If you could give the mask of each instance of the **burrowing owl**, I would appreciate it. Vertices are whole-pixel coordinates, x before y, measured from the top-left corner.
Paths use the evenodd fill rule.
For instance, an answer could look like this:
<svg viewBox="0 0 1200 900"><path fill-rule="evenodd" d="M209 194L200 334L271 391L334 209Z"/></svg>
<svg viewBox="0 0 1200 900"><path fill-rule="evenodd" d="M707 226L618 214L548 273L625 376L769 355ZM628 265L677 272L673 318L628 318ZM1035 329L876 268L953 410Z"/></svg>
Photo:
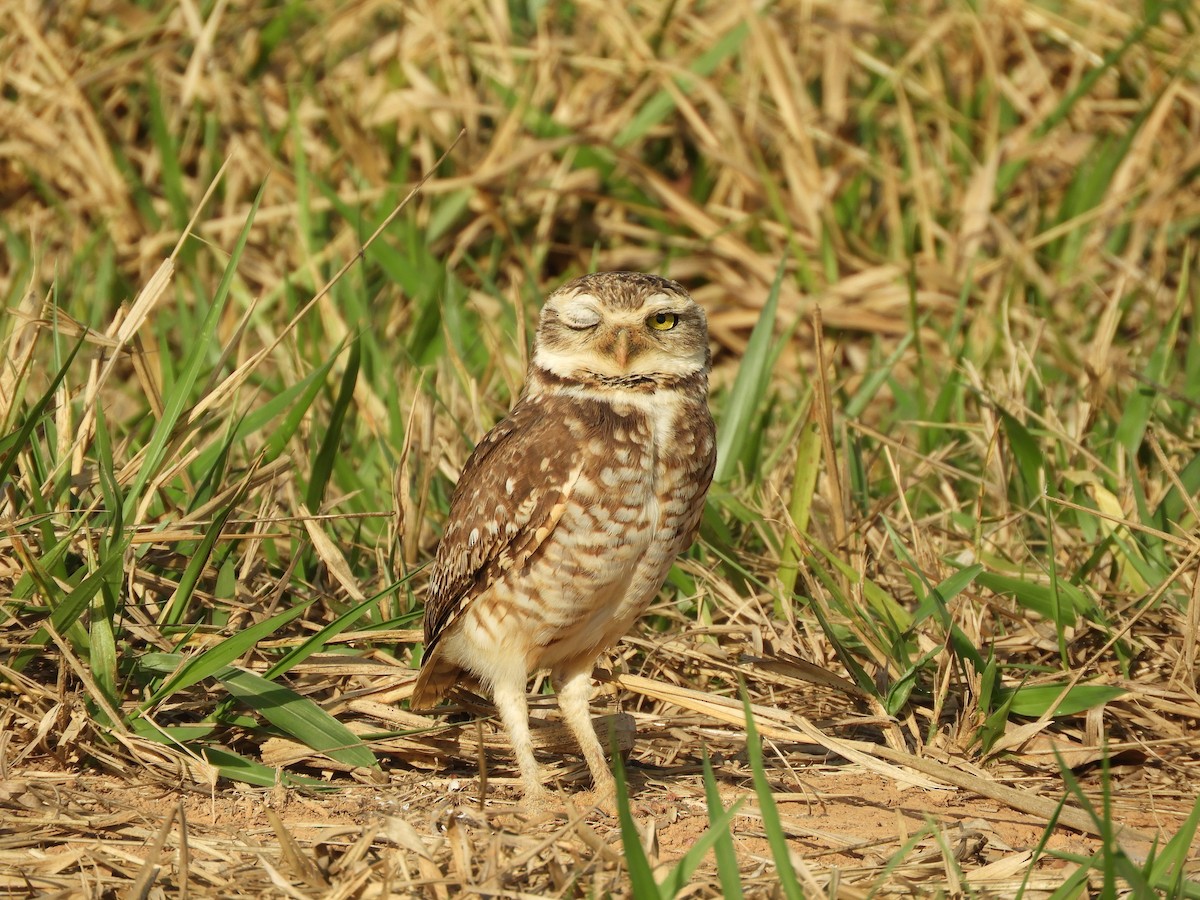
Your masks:
<svg viewBox="0 0 1200 900"><path fill-rule="evenodd" d="M526 700L527 679L537 670L550 669L562 715L581 747L601 802L610 803L615 786L589 715L592 665L600 653L623 637L658 592L675 557L693 541L715 465L715 429L707 404L710 357L705 313L678 283L651 275L613 271L584 276L554 291L543 306L524 392L509 415L481 440L464 468L452 498L448 522L433 565L425 614L425 656L413 696L414 707L433 707L466 671L490 690L512 743L527 799L545 792L532 751Z"/></svg>

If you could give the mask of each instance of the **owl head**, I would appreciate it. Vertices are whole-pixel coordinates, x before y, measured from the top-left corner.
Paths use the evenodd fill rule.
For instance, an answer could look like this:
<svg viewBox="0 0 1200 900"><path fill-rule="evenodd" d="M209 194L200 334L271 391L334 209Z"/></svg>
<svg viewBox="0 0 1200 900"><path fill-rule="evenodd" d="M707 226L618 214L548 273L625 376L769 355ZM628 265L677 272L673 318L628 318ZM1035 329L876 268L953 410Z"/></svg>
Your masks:
<svg viewBox="0 0 1200 900"><path fill-rule="evenodd" d="M678 283L658 276L629 272L602 272L583 276L560 287L549 296L540 314L532 366L564 380L583 382L643 379L657 383L675 382L709 370L710 358L705 312Z"/></svg>

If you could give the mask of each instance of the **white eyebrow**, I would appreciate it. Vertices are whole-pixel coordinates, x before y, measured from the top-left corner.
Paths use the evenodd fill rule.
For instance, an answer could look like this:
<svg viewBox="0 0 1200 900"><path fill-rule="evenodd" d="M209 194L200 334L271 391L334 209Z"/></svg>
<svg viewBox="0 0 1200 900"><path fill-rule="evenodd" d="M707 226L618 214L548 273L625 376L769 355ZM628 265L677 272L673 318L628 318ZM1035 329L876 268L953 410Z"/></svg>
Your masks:
<svg viewBox="0 0 1200 900"><path fill-rule="evenodd" d="M677 308L686 304L685 298L676 295L659 292L646 298L643 304L643 309L656 307L673 308Z"/></svg>

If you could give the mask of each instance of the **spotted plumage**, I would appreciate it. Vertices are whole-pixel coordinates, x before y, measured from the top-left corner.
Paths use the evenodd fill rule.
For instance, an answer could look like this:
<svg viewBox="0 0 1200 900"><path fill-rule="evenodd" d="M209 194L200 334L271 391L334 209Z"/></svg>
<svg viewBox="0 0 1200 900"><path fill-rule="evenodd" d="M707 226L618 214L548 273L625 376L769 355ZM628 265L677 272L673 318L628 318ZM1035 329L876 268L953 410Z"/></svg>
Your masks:
<svg viewBox="0 0 1200 900"><path fill-rule="evenodd" d="M431 708L468 672L489 689L512 741L527 798L545 791L532 752L525 694L530 674L550 669L564 720L578 740L602 800L610 799L614 785L590 718L591 670L596 657L630 629L658 592L675 557L693 541L715 464L715 431L707 405L710 358L704 312L677 283L650 275L617 272L588 275L551 293L542 311L525 389L511 413L479 442L460 476L431 575L425 615L425 655L413 696L414 708Z"/></svg>

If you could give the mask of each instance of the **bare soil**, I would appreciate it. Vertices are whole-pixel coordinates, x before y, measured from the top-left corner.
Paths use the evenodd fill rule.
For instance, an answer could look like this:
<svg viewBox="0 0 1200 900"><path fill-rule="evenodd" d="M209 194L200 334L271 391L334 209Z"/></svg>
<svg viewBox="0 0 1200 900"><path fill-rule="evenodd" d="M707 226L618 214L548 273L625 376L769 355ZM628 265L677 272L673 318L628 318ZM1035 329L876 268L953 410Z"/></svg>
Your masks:
<svg viewBox="0 0 1200 900"><path fill-rule="evenodd" d="M328 792L220 787L209 790L88 773L33 769L9 775L0 787L0 889L10 895L104 896L116 892L144 896L324 896L448 895L463 889L502 895L521 885L523 895L572 896L628 891L619 822L587 805L588 791L564 786L561 808L532 810L519 803L512 778L493 777L482 805L478 778L399 771L384 784L344 784ZM1055 854L1091 855L1101 847L1098 838L1046 827L1046 823L963 791L912 788L851 765L815 764L773 768L775 797L799 877L832 896L859 896L874 885L915 891L960 878L983 896L1009 896L1029 872L1030 897L1060 884L1071 866ZM630 764L634 817L660 880L709 827L702 780L694 766L653 767ZM746 798L732 829L743 882L752 895L767 895L778 883L747 768L732 757L717 767L724 804ZM1136 834L1171 834L1178 828L1191 804L1146 770L1131 767L1113 772L1115 819ZM691 890L703 896L721 895L711 853L693 876ZM1135 857L1149 848L1135 838L1126 845ZM1032 868L1030 855L1045 841Z"/></svg>

